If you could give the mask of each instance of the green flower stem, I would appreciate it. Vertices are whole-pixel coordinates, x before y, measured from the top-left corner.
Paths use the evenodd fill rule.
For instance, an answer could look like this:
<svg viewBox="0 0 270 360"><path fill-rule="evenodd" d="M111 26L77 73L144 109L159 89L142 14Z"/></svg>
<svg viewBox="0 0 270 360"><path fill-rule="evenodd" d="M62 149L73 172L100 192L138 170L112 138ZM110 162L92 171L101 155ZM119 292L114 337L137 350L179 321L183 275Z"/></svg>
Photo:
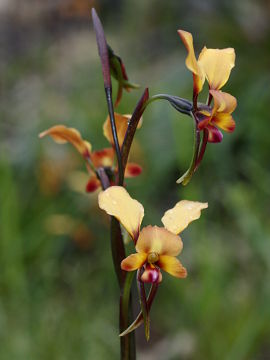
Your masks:
<svg viewBox="0 0 270 360"><path fill-rule="evenodd" d="M141 310L137 317L129 326L125 331L120 334L121 337L126 335L132 332L136 329L144 322L143 315L142 311ZM147 304L149 312L150 312L150 310L157 292L159 284L157 283L152 284L152 285L147 298Z"/></svg>
<svg viewBox="0 0 270 360"><path fill-rule="evenodd" d="M200 145L200 131L198 128L197 124L197 120L193 113L191 113L192 117L194 121L194 140L193 151L193 155L189 168L184 175L181 176L177 181L177 183L182 183L183 185L187 185L189 182L196 168L197 161Z"/></svg>
<svg viewBox="0 0 270 360"><path fill-rule="evenodd" d="M134 272L127 272L125 278L125 283L121 293L120 300L120 319L123 319L120 322L121 327L120 329L120 333L124 331L127 327L133 316L132 309L132 305L131 288L134 275ZM136 352L135 333L130 333L125 336L120 338L121 344L122 344L121 349L121 353L122 359L129 360L136 360Z"/></svg>

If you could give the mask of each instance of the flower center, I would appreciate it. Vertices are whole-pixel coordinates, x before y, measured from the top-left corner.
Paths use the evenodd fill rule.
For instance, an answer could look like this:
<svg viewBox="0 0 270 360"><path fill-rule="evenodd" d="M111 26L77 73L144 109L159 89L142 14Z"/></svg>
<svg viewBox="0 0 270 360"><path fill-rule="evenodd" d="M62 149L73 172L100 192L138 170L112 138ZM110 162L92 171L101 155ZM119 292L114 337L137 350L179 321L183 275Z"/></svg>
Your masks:
<svg viewBox="0 0 270 360"><path fill-rule="evenodd" d="M147 259L148 263L152 264L158 261L159 259L159 254L155 252L152 252L148 254L148 258Z"/></svg>

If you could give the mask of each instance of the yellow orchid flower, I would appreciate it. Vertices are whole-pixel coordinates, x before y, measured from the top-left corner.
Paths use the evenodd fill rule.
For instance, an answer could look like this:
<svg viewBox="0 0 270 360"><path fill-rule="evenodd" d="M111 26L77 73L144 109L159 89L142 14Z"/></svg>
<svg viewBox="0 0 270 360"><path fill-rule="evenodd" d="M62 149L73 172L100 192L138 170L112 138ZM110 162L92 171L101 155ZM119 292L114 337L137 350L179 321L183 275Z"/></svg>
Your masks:
<svg viewBox="0 0 270 360"><path fill-rule="evenodd" d="M109 168L113 169L114 164L115 152L113 147L100 150L92 152L92 148L91 144L83 139L80 133L76 129L67 127L63 125L56 125L43 132L39 134L39 137L42 138L48 135L52 137L55 142L62 144L69 142L73 145L76 149L87 161L86 165L90 174L90 178L86 186L86 192L93 192L100 188L101 186L100 180L98 178L95 171L89 166L89 162L91 163L93 168L97 169L100 167ZM141 174L142 168L138 164L134 163L128 163L125 170L125 178L129 178L137 176ZM123 126L118 128L117 126L117 132L119 128L120 138L123 138ZM111 181L112 186L114 181Z"/></svg>
<svg viewBox="0 0 270 360"><path fill-rule="evenodd" d="M231 70L235 65L235 52L233 48L217 49L209 49L205 47L202 50L197 61L194 50L193 43L193 39L192 34L186 31L182 30L178 30L178 33L186 48L188 53L186 60L186 65L189 70L193 73L194 93L195 95L199 93L202 89L202 88L206 78L210 89L217 90L221 89L225 85L229 78Z"/></svg>
<svg viewBox="0 0 270 360"><path fill-rule="evenodd" d="M161 269L178 278L185 278L187 275L187 271L176 257L181 252L183 245L182 241L178 234L184 230L190 222L199 218L202 210L208 207L208 203L203 203L184 200L177 203L173 209L166 211L162 219L164 227L152 226L148 226L140 230L141 225L144 214L144 207L136 200L132 199L126 190L122 187L116 186L112 186L99 194L99 207L104 210L110 215L116 217L128 232L134 241L137 253L130 255L122 261L121 268L126 271L133 271L139 269L145 269L141 277L141 281L154 283L162 281Z"/></svg>

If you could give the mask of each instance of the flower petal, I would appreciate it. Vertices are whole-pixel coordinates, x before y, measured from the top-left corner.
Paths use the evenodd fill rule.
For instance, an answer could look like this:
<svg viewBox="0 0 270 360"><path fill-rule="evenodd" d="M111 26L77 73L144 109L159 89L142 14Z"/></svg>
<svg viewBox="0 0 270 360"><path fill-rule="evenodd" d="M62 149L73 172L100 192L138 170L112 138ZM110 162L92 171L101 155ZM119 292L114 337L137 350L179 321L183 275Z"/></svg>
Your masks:
<svg viewBox="0 0 270 360"><path fill-rule="evenodd" d="M225 131L229 132L233 132L235 128L235 122L230 114L226 113L217 113L211 120L211 122L215 123L215 125L216 125Z"/></svg>
<svg viewBox="0 0 270 360"><path fill-rule="evenodd" d="M162 280L162 275L159 269L154 266L148 264L145 266L145 270L143 273L141 277L141 281L147 283L160 283Z"/></svg>
<svg viewBox="0 0 270 360"><path fill-rule="evenodd" d="M148 253L154 252L158 254L176 256L181 252L183 246L181 238L164 228L159 227L155 226L148 226L144 227L140 233L138 240L136 244L136 248L137 252L141 253L145 253L150 254Z"/></svg>
<svg viewBox="0 0 270 360"><path fill-rule="evenodd" d="M42 138L47 135L49 135L52 137L54 141L61 144L69 142L70 143L86 158L90 157L91 151L91 144L88 142L82 139L81 134L77 130L73 128L69 128L63 125L58 125L52 127L45 131L39 134L39 137Z"/></svg>
<svg viewBox="0 0 270 360"><path fill-rule="evenodd" d="M197 94L198 93L200 92L203 86L205 80L205 76L201 68L196 59L194 49L193 42L193 38L192 34L183 30L178 30L178 33L186 48L188 53L186 60L186 65L189 70L193 73L194 77L194 90Z"/></svg>
<svg viewBox="0 0 270 360"><path fill-rule="evenodd" d="M223 138L223 134L214 126L210 125L207 125L206 129L208 130L208 142L213 143L217 143L221 142Z"/></svg>
<svg viewBox="0 0 270 360"><path fill-rule="evenodd" d="M86 185L86 192L90 192L88 193L95 192L99 187L100 189L101 184L97 177L95 176L97 175L93 175L88 181Z"/></svg>
<svg viewBox="0 0 270 360"><path fill-rule="evenodd" d="M161 220L164 225L166 229L175 234L178 234L184 230L188 226L190 222L200 218L201 210L208 207L208 203L204 203L185 200L182 200L175 205L172 209L167 210Z"/></svg>
<svg viewBox="0 0 270 360"><path fill-rule="evenodd" d="M187 275L187 271L185 268L178 259L172 256L162 255L159 260L157 264L160 268L172 275L179 278L185 278Z"/></svg>
<svg viewBox="0 0 270 360"><path fill-rule="evenodd" d="M230 75L231 70L235 65L235 52L233 48L217 49L208 49L204 47L199 56L198 63L200 65L204 72L208 82L211 89L219 89L227 82Z"/></svg>
<svg viewBox="0 0 270 360"><path fill-rule="evenodd" d="M113 148L104 148L104 149L92 152L91 157L93 163L95 167L95 168L102 167L111 167L113 164L114 156L115 152Z"/></svg>
<svg viewBox="0 0 270 360"><path fill-rule="evenodd" d="M126 114L122 115L117 113L114 113L115 117L115 121L118 139L120 147L122 146L131 116L130 114ZM114 141L110 122L110 117L108 116L105 121L103 127L103 133L107 140L113 145L114 145ZM137 128L139 129L142 125L143 120L141 116Z"/></svg>
<svg viewBox="0 0 270 360"><path fill-rule="evenodd" d="M123 187L119 186L113 186L100 193L98 199L99 203L99 207L107 212L108 214L116 217L126 229L133 239L137 239L139 232L140 227L144 214L144 209L142 205L136 200L132 199L128 193Z"/></svg>
<svg viewBox="0 0 270 360"><path fill-rule="evenodd" d="M137 254L132 254L130 255L121 262L121 269L127 271L132 271L141 268L146 261L147 257L147 254L141 253L135 253Z"/></svg>
<svg viewBox="0 0 270 360"><path fill-rule="evenodd" d="M115 117L115 122L117 133L120 148L122 146L126 132L131 115L123 115L116 113L114 113ZM108 116L103 126L103 131L104 135L111 144L114 145L113 135L112 132L110 120L110 117Z"/></svg>
<svg viewBox="0 0 270 360"><path fill-rule="evenodd" d="M213 113L218 112L231 114L235 109L237 105L237 101L235 97L228 93L216 90L210 90L209 93L213 96L214 102L214 106Z"/></svg>
<svg viewBox="0 0 270 360"><path fill-rule="evenodd" d="M128 163L125 170L125 178L130 178L135 177L141 174L142 170L142 167L139 165L135 163Z"/></svg>

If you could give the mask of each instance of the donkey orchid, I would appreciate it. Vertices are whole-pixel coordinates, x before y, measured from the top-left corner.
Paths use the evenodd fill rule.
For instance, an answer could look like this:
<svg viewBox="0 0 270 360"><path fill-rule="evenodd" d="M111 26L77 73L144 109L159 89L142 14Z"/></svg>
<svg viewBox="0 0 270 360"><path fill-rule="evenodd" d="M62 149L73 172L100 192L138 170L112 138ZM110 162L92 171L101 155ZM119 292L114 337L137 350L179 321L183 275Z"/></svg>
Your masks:
<svg viewBox="0 0 270 360"><path fill-rule="evenodd" d="M90 143L84 140L78 130L61 125L56 125L41 133L38 137L42 138L49 134L55 142L62 144L69 142L73 145L86 161L86 164L90 177L86 187L86 192L94 192L102 186L96 174L96 169L103 167L107 169L113 174L118 171L114 167L115 151L112 144L112 147L92 152L92 147ZM115 114L117 127L117 134L119 130L119 133L120 144L122 144L128 124L129 116L123 116L119 114ZM125 172L125 178L131 178L140 175L142 169L138 164L132 163L128 163ZM104 135L113 145L113 140L109 120L107 119L104 124Z"/></svg>
<svg viewBox="0 0 270 360"><path fill-rule="evenodd" d="M144 214L144 207L136 200L132 199L126 190L122 187L116 186L112 186L99 194L99 207L104 210L109 214L117 218L133 239L137 253L130 255L122 261L121 268L126 271L133 271L139 269L145 270L141 276L141 281L153 283L162 281L161 269L178 278L185 278L187 275L187 271L176 257L181 251L183 247L182 239L177 235L184 230L190 222L199 218L201 214L201 210L208 207L208 203L203 203L184 200L177 203L173 209L166 211L162 219L163 227L153 226L149 225L140 230L141 225Z"/></svg>

